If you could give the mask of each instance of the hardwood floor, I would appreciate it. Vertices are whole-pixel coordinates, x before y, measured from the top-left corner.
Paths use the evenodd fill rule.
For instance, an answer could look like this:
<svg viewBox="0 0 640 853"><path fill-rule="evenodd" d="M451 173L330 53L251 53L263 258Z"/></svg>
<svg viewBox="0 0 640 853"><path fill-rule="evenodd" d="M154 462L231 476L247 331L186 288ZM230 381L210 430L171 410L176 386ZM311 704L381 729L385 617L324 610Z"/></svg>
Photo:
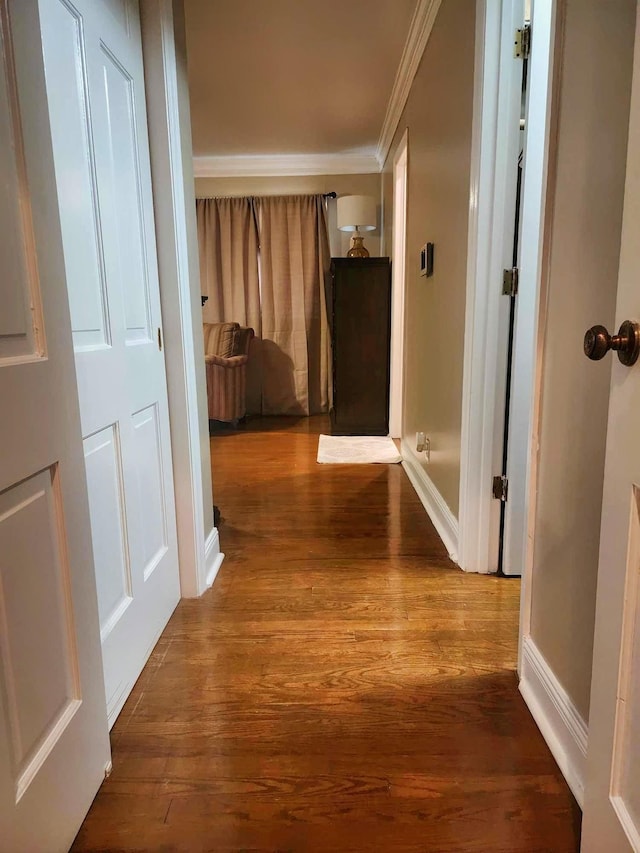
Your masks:
<svg viewBox="0 0 640 853"><path fill-rule="evenodd" d="M317 433L327 428L325 418L266 419L212 438L215 500L222 510L221 538L226 557L213 589L201 599L181 602L112 731L113 766L75 842L75 851L390 851L570 853L579 847L579 810L517 690L515 674L519 581L464 574L453 566L400 466L317 466Z"/></svg>

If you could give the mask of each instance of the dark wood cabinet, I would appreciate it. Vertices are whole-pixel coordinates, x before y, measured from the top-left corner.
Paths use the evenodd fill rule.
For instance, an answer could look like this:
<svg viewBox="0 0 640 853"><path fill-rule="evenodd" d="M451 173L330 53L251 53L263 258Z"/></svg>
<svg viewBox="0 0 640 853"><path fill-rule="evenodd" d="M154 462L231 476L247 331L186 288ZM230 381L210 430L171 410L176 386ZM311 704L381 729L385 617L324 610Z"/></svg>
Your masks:
<svg viewBox="0 0 640 853"><path fill-rule="evenodd" d="M333 360L333 407L331 413L332 434L357 435L388 435L391 289L390 263L388 258L372 258L358 259L340 258L332 260L331 271L332 295L331 327Z"/></svg>

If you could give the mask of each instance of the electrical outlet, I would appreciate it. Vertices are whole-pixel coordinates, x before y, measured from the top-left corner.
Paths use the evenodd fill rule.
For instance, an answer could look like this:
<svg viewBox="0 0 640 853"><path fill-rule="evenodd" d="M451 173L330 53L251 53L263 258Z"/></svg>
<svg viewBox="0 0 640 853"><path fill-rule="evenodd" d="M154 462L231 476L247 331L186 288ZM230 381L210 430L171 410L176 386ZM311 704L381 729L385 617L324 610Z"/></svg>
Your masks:
<svg viewBox="0 0 640 853"><path fill-rule="evenodd" d="M416 432L416 451L419 453L424 451L426 447L426 437L424 432Z"/></svg>

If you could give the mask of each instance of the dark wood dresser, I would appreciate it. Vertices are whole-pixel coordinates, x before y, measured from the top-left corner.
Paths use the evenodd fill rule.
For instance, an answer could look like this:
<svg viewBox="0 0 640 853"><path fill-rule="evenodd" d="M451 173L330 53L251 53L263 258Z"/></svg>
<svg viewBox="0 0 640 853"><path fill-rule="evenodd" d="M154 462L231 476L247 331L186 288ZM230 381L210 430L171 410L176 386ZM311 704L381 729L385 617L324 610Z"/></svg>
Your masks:
<svg viewBox="0 0 640 853"><path fill-rule="evenodd" d="M331 411L331 427L333 435L388 435L391 287L390 263L388 258L373 257L361 259L333 258L331 267L332 307L330 322L333 354L333 407Z"/></svg>

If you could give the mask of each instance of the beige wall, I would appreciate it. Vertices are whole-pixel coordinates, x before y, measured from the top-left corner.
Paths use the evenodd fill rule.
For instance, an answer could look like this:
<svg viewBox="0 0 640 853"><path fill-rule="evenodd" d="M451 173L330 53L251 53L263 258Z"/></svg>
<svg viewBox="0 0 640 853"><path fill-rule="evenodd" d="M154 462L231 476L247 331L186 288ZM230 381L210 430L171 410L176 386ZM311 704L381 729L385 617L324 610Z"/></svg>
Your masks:
<svg viewBox="0 0 640 853"><path fill-rule="evenodd" d="M378 200L378 229L365 235L365 245L373 257L381 254L381 176L377 173L360 175L335 175L276 177L199 178L195 182L196 197L304 194L325 193L334 191L340 195L370 195ZM336 202L330 200L328 206L328 226L332 255L337 256L344 256L350 247L350 235L336 230Z"/></svg>
<svg viewBox="0 0 640 853"><path fill-rule="evenodd" d="M408 127L408 215L407 219L405 377L404 435L410 447L415 448L415 432L422 429L431 439L431 462L420 461L454 515L459 511L461 407L472 118L475 22L475 0L443 0L385 165L383 181L384 216L388 249L391 245L393 154ZM434 277L426 278L419 275L419 249L427 242L434 242Z"/></svg>
<svg viewBox="0 0 640 853"><path fill-rule="evenodd" d="M588 718L600 522L611 355L600 362L589 362L582 353L582 336L588 327L599 322L613 329L621 223L636 0L567 0L557 125L557 157L552 185L553 194L542 388L542 400L532 596L531 633L533 639L584 718Z"/></svg>

